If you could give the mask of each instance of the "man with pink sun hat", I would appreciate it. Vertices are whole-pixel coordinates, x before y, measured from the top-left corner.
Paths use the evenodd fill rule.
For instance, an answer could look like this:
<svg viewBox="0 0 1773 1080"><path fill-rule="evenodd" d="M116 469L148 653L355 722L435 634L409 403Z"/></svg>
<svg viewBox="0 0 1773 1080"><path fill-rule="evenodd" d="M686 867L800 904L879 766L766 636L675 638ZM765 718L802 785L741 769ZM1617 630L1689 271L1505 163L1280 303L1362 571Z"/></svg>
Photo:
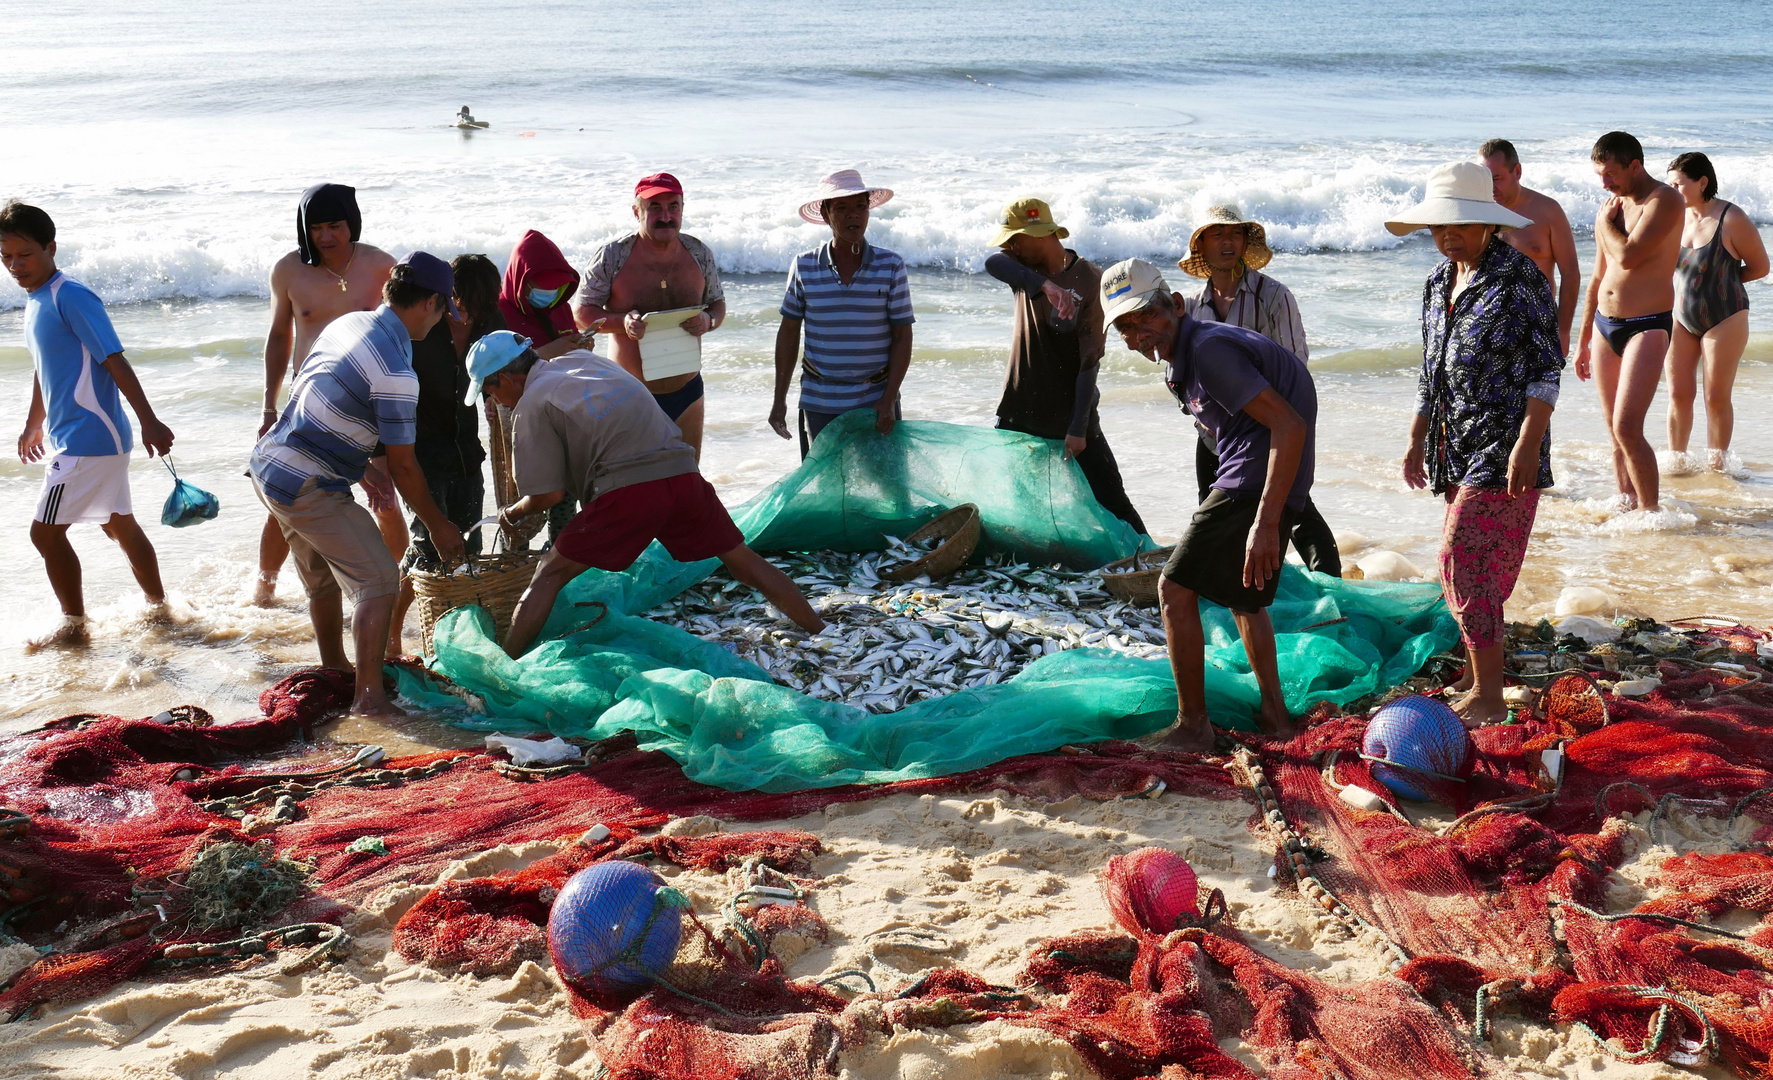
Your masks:
<svg viewBox="0 0 1773 1080"><path fill-rule="evenodd" d="M889 435L900 415L899 392L911 359L913 316L905 261L896 253L870 244L865 237L871 211L893 198L891 189L868 186L856 170L843 170L825 177L812 198L798 209L802 220L830 228L830 240L798 256L790 270L775 351L776 380L769 424L782 439L792 438L786 422L787 391L797 365L802 369L798 428L803 459L823 428L844 412L871 407L877 414L876 430ZM803 325L806 338L804 356L800 345Z"/></svg>

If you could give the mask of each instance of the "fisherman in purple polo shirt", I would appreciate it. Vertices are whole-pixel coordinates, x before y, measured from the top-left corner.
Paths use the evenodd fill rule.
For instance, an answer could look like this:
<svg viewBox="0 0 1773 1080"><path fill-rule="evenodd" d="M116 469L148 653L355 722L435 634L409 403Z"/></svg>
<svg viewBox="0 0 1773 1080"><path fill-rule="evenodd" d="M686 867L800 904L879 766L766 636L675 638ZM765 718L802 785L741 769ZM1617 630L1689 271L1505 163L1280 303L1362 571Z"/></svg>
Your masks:
<svg viewBox="0 0 1773 1080"><path fill-rule="evenodd" d="M1214 744L1204 693L1204 633L1198 606L1201 596L1231 610L1262 695L1258 721L1265 732L1287 738L1294 732L1280 687L1273 628L1266 611L1275 598L1285 543L1308 499L1314 471L1315 387L1303 361L1265 336L1244 328L1189 318L1182 295L1172 292L1154 265L1135 259L1116 264L1104 274L1101 288L1105 322L1119 331L1126 346L1152 360L1167 362L1166 383L1188 413L1212 436L1220 458L1213 486L1163 569L1160 594L1169 653L1179 695L1179 717L1164 746L1204 752Z"/></svg>

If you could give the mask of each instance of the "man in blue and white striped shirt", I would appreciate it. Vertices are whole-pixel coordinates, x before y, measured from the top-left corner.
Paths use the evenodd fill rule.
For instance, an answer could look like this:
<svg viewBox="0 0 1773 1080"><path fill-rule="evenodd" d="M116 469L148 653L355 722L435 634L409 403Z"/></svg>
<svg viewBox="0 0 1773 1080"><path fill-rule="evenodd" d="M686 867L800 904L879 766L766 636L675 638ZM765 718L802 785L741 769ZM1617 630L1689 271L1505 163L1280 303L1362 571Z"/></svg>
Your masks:
<svg viewBox="0 0 1773 1080"><path fill-rule="evenodd" d="M804 459L823 428L838 416L855 409L872 408L877 413L876 430L889 434L899 414L899 391L911 358L913 316L904 261L898 254L869 244L864 239L871 209L891 199L891 190L866 187L853 169L825 177L817 198L801 207L802 219L830 226L832 240L797 257L790 271L776 346L776 386L769 423L782 438L791 438L786 423L786 396L798 360L802 373L799 406L800 449ZM799 355L802 324L806 331L805 354Z"/></svg>
<svg viewBox="0 0 1773 1080"><path fill-rule="evenodd" d="M396 265L383 289L384 305L373 311L341 314L321 333L301 367L284 412L256 445L249 466L257 493L286 538L305 587L322 666L348 671L352 666L343 647L342 591L352 601L356 683L354 714L390 716L402 713L386 699L381 668L400 574L371 513L353 501L350 491L381 443L396 489L428 529L442 562L451 566L463 556L463 535L435 505L414 452L418 383L411 361L411 342L424 338L452 306L453 273L442 259L417 251Z"/></svg>

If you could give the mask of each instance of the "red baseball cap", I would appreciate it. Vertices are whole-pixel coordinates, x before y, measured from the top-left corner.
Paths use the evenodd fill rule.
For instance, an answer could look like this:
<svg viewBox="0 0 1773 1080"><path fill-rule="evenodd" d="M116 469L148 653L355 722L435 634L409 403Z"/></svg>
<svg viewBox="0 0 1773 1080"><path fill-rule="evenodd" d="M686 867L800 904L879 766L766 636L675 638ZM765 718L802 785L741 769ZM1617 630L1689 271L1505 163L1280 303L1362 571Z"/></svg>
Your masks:
<svg viewBox="0 0 1773 1080"><path fill-rule="evenodd" d="M642 178L637 184L635 190L636 198L644 200L653 198L663 194L675 194L682 197L683 191L682 185L675 176L669 173L662 172Z"/></svg>

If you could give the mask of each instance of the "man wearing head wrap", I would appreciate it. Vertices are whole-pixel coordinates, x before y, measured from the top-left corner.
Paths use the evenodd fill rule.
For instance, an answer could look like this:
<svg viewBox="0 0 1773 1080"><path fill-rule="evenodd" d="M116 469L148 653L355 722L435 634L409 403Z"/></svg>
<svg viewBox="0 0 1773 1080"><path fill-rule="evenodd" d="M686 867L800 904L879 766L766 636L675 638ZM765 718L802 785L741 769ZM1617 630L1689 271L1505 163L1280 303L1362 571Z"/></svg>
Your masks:
<svg viewBox="0 0 1773 1080"><path fill-rule="evenodd" d="M265 392L259 435L263 435L279 418L278 400L286 378L292 382L322 329L343 313L375 310L395 261L388 253L360 241L362 225L353 187L323 182L304 191L297 208L297 248L276 262L270 276L272 319L264 350ZM365 475L364 489L390 551L399 559L407 545L407 532L396 501L388 497L386 471L374 464ZM276 523L268 518L260 542L260 572L254 602L267 607L274 599L278 576L289 550Z"/></svg>

